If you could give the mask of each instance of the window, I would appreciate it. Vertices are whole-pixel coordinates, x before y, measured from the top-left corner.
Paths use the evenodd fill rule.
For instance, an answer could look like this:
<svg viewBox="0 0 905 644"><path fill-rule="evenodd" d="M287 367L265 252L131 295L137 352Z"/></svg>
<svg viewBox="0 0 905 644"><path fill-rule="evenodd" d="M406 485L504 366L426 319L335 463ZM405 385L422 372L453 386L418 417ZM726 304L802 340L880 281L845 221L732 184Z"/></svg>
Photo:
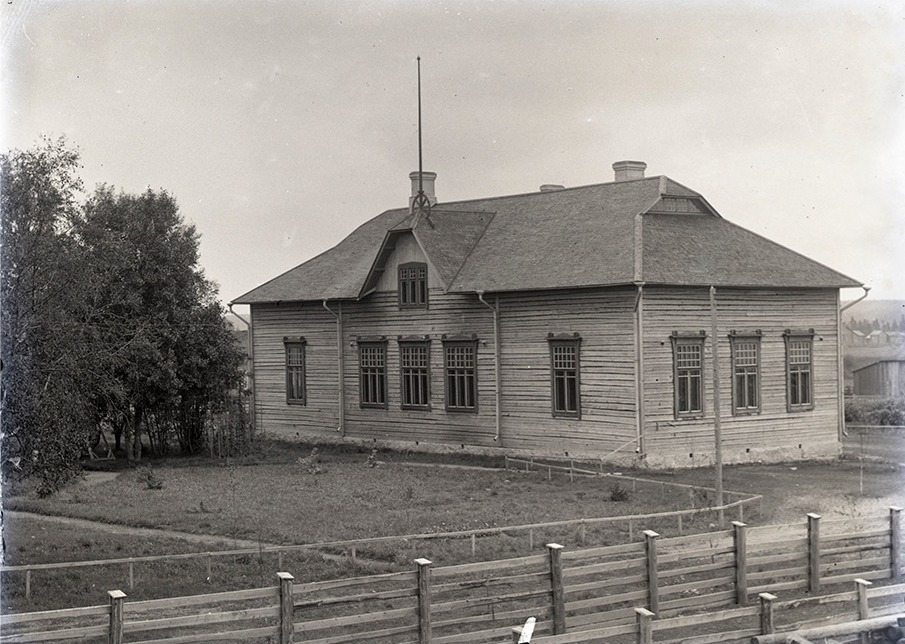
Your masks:
<svg viewBox="0 0 905 644"><path fill-rule="evenodd" d="M304 338L284 338L286 381L286 400L288 404L306 405L306 390L305 383L306 379L305 366L305 347L306 343Z"/></svg>
<svg viewBox="0 0 905 644"><path fill-rule="evenodd" d="M787 330L784 335L786 343L787 387L787 405L789 411L806 411L814 408L813 397L812 366L813 332L795 334Z"/></svg>
<svg viewBox="0 0 905 644"><path fill-rule="evenodd" d="M399 306L409 308L426 308L428 300L427 267L425 263L407 263L399 266L398 273L399 277L398 282Z"/></svg>
<svg viewBox="0 0 905 644"><path fill-rule="evenodd" d="M702 331L700 334L692 335L673 334L675 403L675 417L680 418L697 418L703 416L703 357L704 335Z"/></svg>
<svg viewBox="0 0 905 644"><path fill-rule="evenodd" d="M730 334L733 379L732 383L733 401L733 414L738 415L760 413L760 331L753 335L735 334Z"/></svg>
<svg viewBox="0 0 905 644"><path fill-rule="evenodd" d="M374 407L385 408L387 400L386 395L386 343L382 341L359 341L360 400L361 407Z"/></svg>
<svg viewBox="0 0 905 644"><path fill-rule="evenodd" d="M430 355L428 342L414 342L410 343L400 343L401 391L401 404L403 408L418 409L429 409L430 401L430 388L429 367Z"/></svg>
<svg viewBox="0 0 905 644"><path fill-rule="evenodd" d="M462 411L473 412L477 411L476 390L476 344L474 340L444 342L446 409L450 411Z"/></svg>
<svg viewBox="0 0 905 644"><path fill-rule="evenodd" d="M573 336L567 339L548 335L551 358L552 410L553 417L563 417L580 418L580 397L579 356L580 338Z"/></svg>

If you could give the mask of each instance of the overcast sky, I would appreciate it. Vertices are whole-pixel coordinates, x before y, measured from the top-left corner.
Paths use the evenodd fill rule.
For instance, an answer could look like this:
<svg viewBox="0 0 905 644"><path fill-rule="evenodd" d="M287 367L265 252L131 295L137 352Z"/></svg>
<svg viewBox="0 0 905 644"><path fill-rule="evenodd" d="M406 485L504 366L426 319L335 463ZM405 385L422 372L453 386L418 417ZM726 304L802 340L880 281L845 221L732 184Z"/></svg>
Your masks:
<svg viewBox="0 0 905 644"><path fill-rule="evenodd" d="M724 217L873 286L871 298L905 298L905 13L900 2L836 1L664 1L482 2L107 0L29 1L3 2L1 148L29 148L41 134L64 135L80 149L88 188L102 182L136 193L148 187L168 189L201 234L202 264L226 302L338 243L349 231L386 209L408 205L409 172L417 168L416 56L422 56L425 169L438 172L437 195L443 201L535 191L542 182L573 186L612 181L612 162L628 158L647 162L649 176L663 174L703 194Z"/></svg>

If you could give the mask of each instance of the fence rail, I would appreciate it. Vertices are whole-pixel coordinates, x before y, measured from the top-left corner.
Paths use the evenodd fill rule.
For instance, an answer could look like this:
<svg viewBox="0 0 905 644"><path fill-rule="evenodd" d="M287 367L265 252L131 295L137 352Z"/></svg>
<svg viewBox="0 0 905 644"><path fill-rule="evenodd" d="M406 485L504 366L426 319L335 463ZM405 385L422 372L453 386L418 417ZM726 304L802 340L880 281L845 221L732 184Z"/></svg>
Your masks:
<svg viewBox="0 0 905 644"><path fill-rule="evenodd" d="M822 521L818 515L809 514L803 524L751 528L737 521L730 530L668 538L646 529L643 542L566 551L560 544L548 543L544 554L434 568L428 559L415 559L414 570L326 581L295 584L291 574L280 572L274 587L193 596L132 602L119 590L108 593L108 605L5 616L0 627L0 642L36 642L100 636L115 644L127 640L147 644L277 638L281 642L291 642L295 633L316 644L373 639L392 643L447 644L510 639L512 624L534 616L537 636L568 636L548 642L582 642L577 631L613 636L688 626L694 621L683 612L719 611L711 621L760 616L761 628L775 592L785 589L807 589L816 595L824 586L857 581L861 590L845 595L845 601L855 598L861 611L870 596L889 596L889 590L869 588L869 579L903 578L901 508L891 508L887 517L855 521ZM760 606L747 606L754 597Z"/></svg>
<svg viewBox="0 0 905 644"><path fill-rule="evenodd" d="M588 528L607 526L625 527L630 541L640 534L640 526L656 521L674 521L680 535L687 528L689 520L698 516L715 515L723 516L727 512L735 512L739 521L744 521L745 509L761 502L761 496L725 491L724 496L737 499L721 506L706 506L674 511L612 517L585 518L459 531L436 532L311 543L173 554L37 564L0 565L0 575L15 573L24 574L25 598L31 599L35 572L92 567L123 566L126 572L128 588L134 589L136 566L147 563L198 560L206 562L203 572L207 581L213 578L213 561L219 558L251 555L276 557L276 569L283 569L283 555L296 552L344 552L354 561L366 548L381 545L395 545L414 552L418 543L439 540L470 540L471 554L476 555L478 537L522 535L527 541L529 549L534 549L536 543L543 543L539 536L545 531L577 531L579 546L588 545ZM708 493L712 488L603 473L575 466L573 462L568 467L544 462L506 457L505 467L559 474L571 476L590 476L606 478L633 486L650 486L661 489L669 487L688 490L690 503L694 507L695 492ZM561 539L564 535L560 534L554 538Z"/></svg>

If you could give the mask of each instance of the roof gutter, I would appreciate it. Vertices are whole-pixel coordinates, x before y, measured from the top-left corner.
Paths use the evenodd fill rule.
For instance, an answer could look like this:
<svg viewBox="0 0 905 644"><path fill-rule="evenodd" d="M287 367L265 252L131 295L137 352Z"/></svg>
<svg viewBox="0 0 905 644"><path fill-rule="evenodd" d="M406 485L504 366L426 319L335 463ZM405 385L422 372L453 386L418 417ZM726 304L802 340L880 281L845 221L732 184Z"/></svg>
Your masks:
<svg viewBox="0 0 905 644"><path fill-rule="evenodd" d="M843 306L839 309L840 313L860 302L867 298L871 287L867 286L861 286L865 293L861 297Z"/></svg>
<svg viewBox="0 0 905 644"><path fill-rule="evenodd" d="M484 291L477 291L477 296L480 302L482 303L493 311L494 354L495 378L495 434L493 438L494 442L501 442L501 360L500 337L499 302L499 295L495 297L494 305L489 304L484 298Z"/></svg>
<svg viewBox="0 0 905 644"><path fill-rule="evenodd" d="M345 437L344 388L343 384L344 364L344 355L342 341L343 330L342 325L342 301L338 302L339 309L337 313L328 307L326 298L322 303L324 308L336 318L337 339L338 397L338 424L337 431L341 436Z"/></svg>
<svg viewBox="0 0 905 644"><path fill-rule="evenodd" d="M250 423L253 431L256 431L256 409L254 353L253 334L252 324L251 320L247 320L233 310L234 302L229 302L227 305L231 314L246 324L247 330L247 345L246 350L249 362L251 366L250 379L250 392L251 392L249 409Z"/></svg>

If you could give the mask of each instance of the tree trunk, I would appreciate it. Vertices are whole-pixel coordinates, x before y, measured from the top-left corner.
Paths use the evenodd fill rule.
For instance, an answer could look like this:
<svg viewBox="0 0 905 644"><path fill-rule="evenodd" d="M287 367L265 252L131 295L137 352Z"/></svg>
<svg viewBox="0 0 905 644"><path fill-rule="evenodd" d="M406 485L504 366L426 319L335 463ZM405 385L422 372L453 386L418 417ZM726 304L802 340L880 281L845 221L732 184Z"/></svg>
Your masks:
<svg viewBox="0 0 905 644"><path fill-rule="evenodd" d="M142 444L141 437L141 424L143 415L143 411L141 407L137 407L133 419L133 430L132 434L133 444L131 447L131 460L140 461L141 459Z"/></svg>
<svg viewBox="0 0 905 644"><path fill-rule="evenodd" d="M123 441L127 459L129 461L133 460L133 445L132 440L134 421L137 410L123 414L124 415L120 430L123 435L124 441Z"/></svg>

